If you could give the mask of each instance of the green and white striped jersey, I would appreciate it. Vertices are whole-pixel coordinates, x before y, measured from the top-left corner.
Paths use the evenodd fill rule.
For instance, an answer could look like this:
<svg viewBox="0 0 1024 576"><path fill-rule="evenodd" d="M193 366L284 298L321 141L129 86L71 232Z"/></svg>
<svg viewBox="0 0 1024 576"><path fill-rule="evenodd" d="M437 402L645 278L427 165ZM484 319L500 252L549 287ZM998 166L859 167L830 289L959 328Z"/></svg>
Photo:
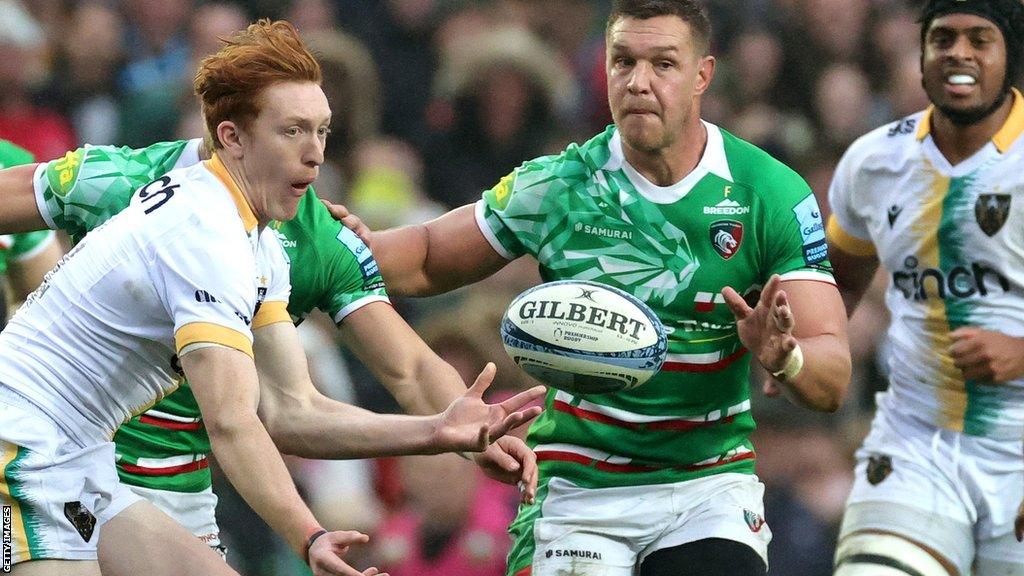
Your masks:
<svg viewBox="0 0 1024 576"><path fill-rule="evenodd" d="M160 143L140 149L88 145L37 168L34 180L37 203L44 218L51 227L66 230L75 242L127 206L135 190L169 171L199 162L199 140ZM372 254L357 236L333 219L311 189L300 202L296 218L287 223L272 223L291 262L291 293L287 309L296 323L317 307L338 322L355 310L373 301L387 301L384 284ZM196 493L212 486L207 460L211 448L197 404L187 382L147 411L122 426L115 437L118 471L123 482L144 488Z"/></svg>
<svg viewBox="0 0 1024 576"><path fill-rule="evenodd" d="M674 482L724 472L754 473L754 451L748 437L755 426L751 413L748 377L749 355L739 340L734 319L720 293L728 285L742 294L759 291L770 275L833 283L818 205L807 184L794 172L759 149L706 122L709 142L698 166L678 184L662 188L651 183L626 162L615 126L581 145L571 145L563 153L526 162L484 194L476 210L478 226L496 251L510 259L529 253L537 258L544 280L575 279L598 281L624 290L646 302L662 320L668 333L669 355L661 371L641 387L627 392L586 396L551 390L546 399L546 411L531 425L527 443L536 451L543 477L562 476L585 488Z"/></svg>

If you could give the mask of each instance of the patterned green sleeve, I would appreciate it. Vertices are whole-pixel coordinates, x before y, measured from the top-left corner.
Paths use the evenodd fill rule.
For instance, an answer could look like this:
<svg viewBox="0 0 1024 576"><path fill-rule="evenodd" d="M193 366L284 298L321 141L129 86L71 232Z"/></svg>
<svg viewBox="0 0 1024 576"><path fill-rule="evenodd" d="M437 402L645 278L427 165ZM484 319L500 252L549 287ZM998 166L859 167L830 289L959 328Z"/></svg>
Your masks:
<svg viewBox="0 0 1024 576"><path fill-rule="evenodd" d="M187 166L198 162L199 140L158 143L142 149L107 146L86 146L67 153L63 157L40 165L33 178L37 205L43 218L51 228L65 230L76 243L88 232L125 208L136 189L175 168Z"/></svg>
<svg viewBox="0 0 1024 576"><path fill-rule="evenodd" d="M388 300L380 270L370 250L360 238L334 219L311 190L300 202L296 217L291 221L275 225L291 262L291 276L292 290L288 308L294 320L301 319L313 309L318 308L329 315L337 323L353 311L371 302Z"/></svg>
<svg viewBox="0 0 1024 576"><path fill-rule="evenodd" d="M524 163L491 189L484 192L482 200L477 204L476 213L477 222L482 232L497 252L509 260L514 259L524 254L536 255L547 242L549 234L556 233L564 227L568 209L563 192L570 187L584 182L589 176L591 171L586 163L575 152L575 146L571 147L558 156L543 157Z"/></svg>
<svg viewBox="0 0 1024 576"><path fill-rule="evenodd" d="M767 183L764 193L765 201L770 203L766 212L770 231L766 236L768 243L766 268L770 274L791 275L802 273L821 276L826 280L832 281L831 265L829 261L823 222L817 201L807 183L791 169L779 164L779 168L762 180Z"/></svg>

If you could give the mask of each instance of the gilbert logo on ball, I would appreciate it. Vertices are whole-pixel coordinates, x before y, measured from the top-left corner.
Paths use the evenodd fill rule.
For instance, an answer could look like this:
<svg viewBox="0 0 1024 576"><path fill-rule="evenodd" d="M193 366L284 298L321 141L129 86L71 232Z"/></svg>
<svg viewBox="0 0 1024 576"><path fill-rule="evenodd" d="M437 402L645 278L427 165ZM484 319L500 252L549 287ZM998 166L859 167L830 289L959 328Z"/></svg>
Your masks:
<svg viewBox="0 0 1024 576"><path fill-rule="evenodd" d="M645 303L620 289L594 282L565 280L547 283L526 290L511 302L501 324L501 335L504 346L512 360L528 374L550 386L578 394L597 394L632 389L644 383L660 369L665 359L667 348L665 332L659 319Z"/></svg>

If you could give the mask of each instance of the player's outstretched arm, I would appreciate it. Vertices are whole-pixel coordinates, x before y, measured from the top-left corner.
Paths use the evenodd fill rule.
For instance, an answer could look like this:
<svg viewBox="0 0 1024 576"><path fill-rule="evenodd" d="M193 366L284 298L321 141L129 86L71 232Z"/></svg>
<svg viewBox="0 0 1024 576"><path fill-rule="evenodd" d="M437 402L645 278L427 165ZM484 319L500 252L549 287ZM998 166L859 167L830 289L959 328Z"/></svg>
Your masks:
<svg viewBox="0 0 1024 576"><path fill-rule="evenodd" d="M838 409L845 395L851 376L851 363L843 304L837 289L829 283L800 280L783 282L774 274L765 285L756 306L751 308L735 290L728 288L723 289L723 296L736 318L739 335L744 345L769 373L773 374L791 400L814 410L832 412Z"/></svg>
<svg viewBox="0 0 1024 576"><path fill-rule="evenodd" d="M36 204L33 185L33 175L38 164L26 164L0 170L0 234L6 234L32 231L46 229L47 226L40 213Z"/></svg>
<svg viewBox="0 0 1024 576"><path fill-rule="evenodd" d="M325 202L332 215L358 234L370 248L380 268L390 294L401 296L425 296L443 293L481 280L495 273L509 262L493 249L481 232L476 222L473 204L460 207L424 224L373 232L343 206Z"/></svg>
<svg viewBox="0 0 1024 576"><path fill-rule="evenodd" d="M457 397L442 413L428 416L380 415L330 399L318 392L311 383L305 358L295 328L288 323L279 322L254 330L254 353L259 371L260 389L259 413L275 441L283 452L310 458L335 459L410 454L430 454L454 451L482 451L495 439L539 414L540 407L520 409L544 394L543 387L536 387L495 405L483 402L482 395L493 379L494 366L488 365L470 388Z"/></svg>
<svg viewBox="0 0 1024 576"><path fill-rule="evenodd" d="M389 303L375 302L362 307L346 316L338 326L344 344L367 366L408 414L434 414L444 411L450 403L466 392L466 385L457 371L437 355L404 320ZM509 435L500 438L474 459L487 476L509 484L520 484L523 502L530 503L535 495L537 474L535 456L520 438Z"/></svg>
<svg viewBox="0 0 1024 576"><path fill-rule="evenodd" d="M851 316L870 286L875 273L879 265L877 257L873 255L867 256L858 256L837 247L834 243L829 243L829 259L833 266L833 273L842 296L848 317Z"/></svg>
<svg viewBox="0 0 1024 576"><path fill-rule="evenodd" d="M323 529L300 497L278 452L257 415L259 396L256 371L252 359L243 352L221 346L211 346L186 352L179 359L201 409L214 454L228 478L250 506L301 556L309 561L315 575L342 574L349 576L372 576L378 573L376 568L361 572L348 566L341 558L351 543L365 542L365 537L347 532L333 532L319 537L328 541L317 546L308 546L310 537Z"/></svg>

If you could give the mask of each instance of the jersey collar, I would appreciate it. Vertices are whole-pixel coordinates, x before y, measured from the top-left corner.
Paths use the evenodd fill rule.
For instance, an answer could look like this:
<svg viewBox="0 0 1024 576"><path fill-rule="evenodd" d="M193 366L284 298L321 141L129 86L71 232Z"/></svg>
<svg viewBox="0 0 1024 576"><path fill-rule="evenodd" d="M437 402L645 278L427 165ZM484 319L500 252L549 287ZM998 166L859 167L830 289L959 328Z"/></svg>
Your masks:
<svg viewBox="0 0 1024 576"><path fill-rule="evenodd" d="M205 161L204 163L208 170L226 187L235 203L237 210L245 228L246 232L250 232L257 227L258 221L246 199L237 185L216 153L214 153L210 160Z"/></svg>
<svg viewBox="0 0 1024 576"><path fill-rule="evenodd" d="M733 180L724 148L724 139L719 128L714 124L701 120L707 130L707 141L703 154L696 167L680 181L668 186L658 186L648 180L626 161L622 148L621 136L617 128L609 142L610 157L602 169L608 171L622 170L638 192L650 201L660 204L672 203L682 198L705 176L710 173L730 182Z"/></svg>
<svg viewBox="0 0 1024 576"><path fill-rule="evenodd" d="M996 148L1001 154L1006 152L1010 147L1024 131L1024 96L1015 88L1011 88L1013 102L1010 113L1003 125L993 137L992 141ZM922 141L930 134L931 126L931 118L935 108L932 104L926 110L920 122L916 136L918 141Z"/></svg>

